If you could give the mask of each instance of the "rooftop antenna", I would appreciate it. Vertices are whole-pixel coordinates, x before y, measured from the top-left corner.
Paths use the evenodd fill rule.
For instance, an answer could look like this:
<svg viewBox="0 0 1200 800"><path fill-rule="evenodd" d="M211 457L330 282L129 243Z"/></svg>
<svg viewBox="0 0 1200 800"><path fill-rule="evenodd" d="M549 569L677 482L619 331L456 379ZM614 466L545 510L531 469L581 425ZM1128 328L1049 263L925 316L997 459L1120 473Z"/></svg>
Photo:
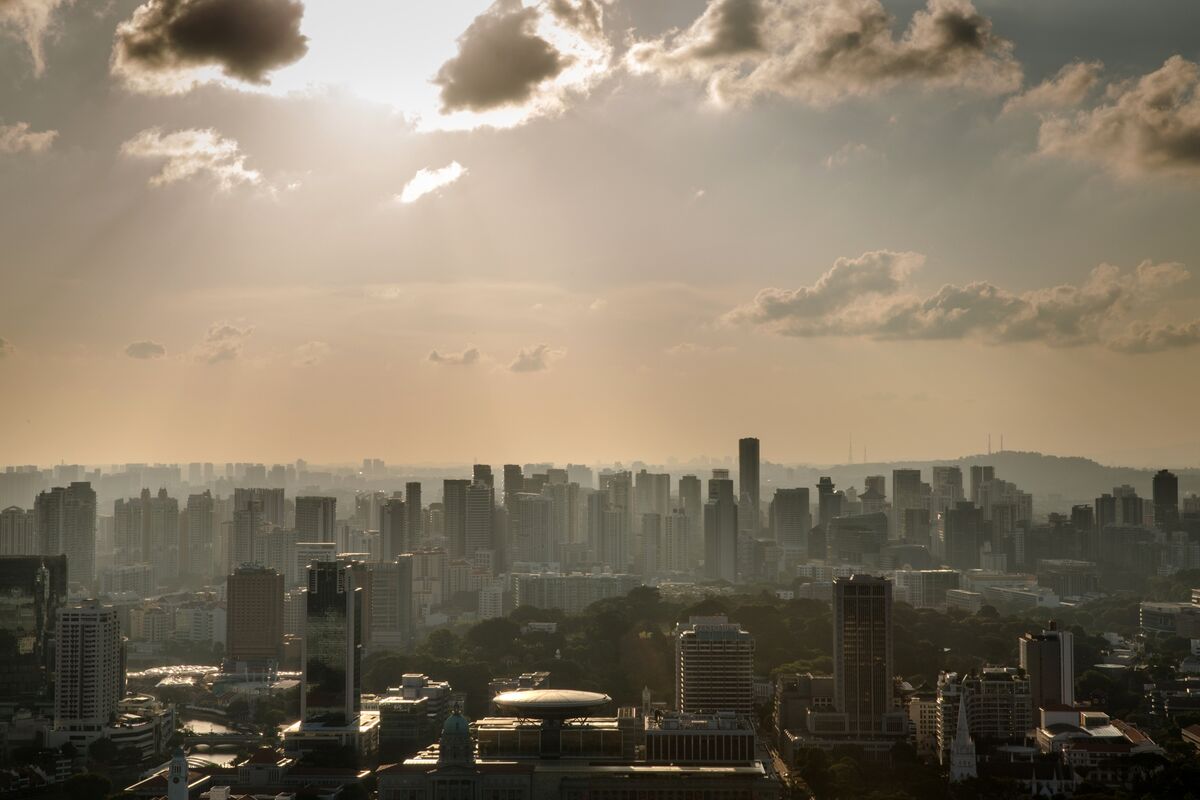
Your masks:
<svg viewBox="0 0 1200 800"><path fill-rule="evenodd" d="M1002 432L1000 440L1000 451L1001 453L1005 451L1004 442L1004 435Z"/></svg>

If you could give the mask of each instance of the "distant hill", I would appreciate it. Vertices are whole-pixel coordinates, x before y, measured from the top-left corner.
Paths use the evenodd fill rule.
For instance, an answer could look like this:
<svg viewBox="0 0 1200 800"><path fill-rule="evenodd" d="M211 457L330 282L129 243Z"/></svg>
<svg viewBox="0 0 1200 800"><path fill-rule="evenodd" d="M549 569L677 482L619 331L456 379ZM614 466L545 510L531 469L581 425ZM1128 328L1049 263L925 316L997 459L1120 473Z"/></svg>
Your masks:
<svg viewBox="0 0 1200 800"><path fill-rule="evenodd" d="M867 475L881 474L886 476L889 496L891 492L891 473L893 469L910 468L921 469L924 480L929 481L932 466L958 465L964 473L964 488L969 491L969 467L973 465L993 465L998 477L1014 483L1044 502L1049 495L1061 495L1065 504L1091 502L1102 493L1111 491L1113 486L1132 485L1142 497L1150 497L1154 470L1107 466L1085 458L1047 455L1035 452L1005 451L1000 453L973 455L949 460L882 462L815 467L806 465L791 466L772 464L763 464L762 477L774 487L814 486L820 476L829 475L838 486L853 486L861 490ZM1200 494L1200 469L1171 470L1180 478L1180 497L1190 492ZM769 492L763 491L764 499L770 497Z"/></svg>

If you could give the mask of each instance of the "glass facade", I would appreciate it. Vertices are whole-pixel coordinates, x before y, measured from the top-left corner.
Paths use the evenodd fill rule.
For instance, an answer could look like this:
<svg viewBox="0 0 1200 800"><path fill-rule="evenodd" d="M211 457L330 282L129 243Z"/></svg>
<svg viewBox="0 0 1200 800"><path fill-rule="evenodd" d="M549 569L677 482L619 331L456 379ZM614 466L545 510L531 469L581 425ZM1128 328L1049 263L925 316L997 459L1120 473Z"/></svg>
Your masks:
<svg viewBox="0 0 1200 800"><path fill-rule="evenodd" d="M360 566L334 562L315 562L309 567L307 597L307 614L304 650L303 718L305 722L320 722L330 725L345 725L357 717L360 707L360 684L362 645L362 588L358 585Z"/></svg>
<svg viewBox="0 0 1200 800"><path fill-rule="evenodd" d="M0 556L0 697L7 699L35 698L47 695L54 663L54 634L58 610L67 598L67 556Z"/></svg>

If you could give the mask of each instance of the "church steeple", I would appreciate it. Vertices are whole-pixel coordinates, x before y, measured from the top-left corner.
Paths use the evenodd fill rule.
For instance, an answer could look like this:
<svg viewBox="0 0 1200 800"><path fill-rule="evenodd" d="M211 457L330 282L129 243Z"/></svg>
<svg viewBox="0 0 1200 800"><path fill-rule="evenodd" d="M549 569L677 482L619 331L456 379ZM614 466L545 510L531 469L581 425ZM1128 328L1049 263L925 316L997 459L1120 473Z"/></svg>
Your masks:
<svg viewBox="0 0 1200 800"><path fill-rule="evenodd" d="M965 687L960 688L958 715L955 738L951 748L951 759L950 778L951 782L960 782L977 777L977 756L974 742L970 734L968 721L967 706L969 694Z"/></svg>

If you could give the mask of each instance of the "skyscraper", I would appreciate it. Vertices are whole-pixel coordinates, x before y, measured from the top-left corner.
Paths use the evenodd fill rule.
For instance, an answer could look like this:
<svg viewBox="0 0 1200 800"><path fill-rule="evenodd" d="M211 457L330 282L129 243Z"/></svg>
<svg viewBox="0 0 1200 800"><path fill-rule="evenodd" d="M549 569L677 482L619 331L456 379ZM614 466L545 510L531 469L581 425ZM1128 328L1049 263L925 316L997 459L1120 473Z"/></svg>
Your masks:
<svg viewBox="0 0 1200 800"><path fill-rule="evenodd" d="M59 609L55 636L57 680L56 684L54 728L60 731L95 732L115 719L119 702L124 696L125 678L124 649L120 626L115 608L90 600L80 605Z"/></svg>
<svg viewBox="0 0 1200 800"><path fill-rule="evenodd" d="M686 625L680 623L676 628L675 698L676 710L687 713L706 713L729 712L749 716L753 711L753 661L755 645L754 638L736 623L730 623L725 616L692 617Z"/></svg>
<svg viewBox="0 0 1200 800"><path fill-rule="evenodd" d="M202 493L189 495L186 506L187 556L186 571L191 575L207 579L213 577L216 560L216 525L215 504L210 492L206 490Z"/></svg>
<svg viewBox="0 0 1200 800"><path fill-rule="evenodd" d="M833 647L835 703L838 711L846 715L849 731L853 733L882 733L885 714L893 710L893 692L892 585L887 579L866 575L855 575L849 578L835 578L833 597Z"/></svg>
<svg viewBox="0 0 1200 800"><path fill-rule="evenodd" d="M808 536L812 526L812 522L809 489L805 488L793 488L789 489L777 489L771 504L772 523L777 543L787 553L799 555L806 558L808 547Z"/></svg>
<svg viewBox="0 0 1200 800"><path fill-rule="evenodd" d="M944 519L944 551L946 564L960 570L978 569L980 565L980 550L985 537L983 510L968 502L961 502L956 507L946 511Z"/></svg>
<svg viewBox="0 0 1200 800"><path fill-rule="evenodd" d="M251 500L259 503L260 513L265 524L281 527L286 527L286 505L284 489L280 488L269 488L257 487L253 488L234 488L234 511L247 507Z"/></svg>
<svg viewBox="0 0 1200 800"><path fill-rule="evenodd" d="M17 555L35 555L39 553L36 519L36 515L34 511L12 506L0 511L0 556Z"/></svg>
<svg viewBox="0 0 1200 800"><path fill-rule="evenodd" d="M509 521L511 557L514 562L548 563L556 559L557 545L553 535L553 501L543 494L518 493L510 498Z"/></svg>
<svg viewBox="0 0 1200 800"><path fill-rule="evenodd" d="M363 632L363 591L360 578L361 566L342 562L317 562L309 566L306 599L306 622L303 652L304 675L301 696L301 722L322 722L336 726L344 726L356 719L360 709L361 667Z"/></svg>
<svg viewBox="0 0 1200 800"><path fill-rule="evenodd" d="M970 502L979 505L979 490L982 485L995 479L995 470L993 466L975 465L970 467Z"/></svg>
<svg viewBox="0 0 1200 800"><path fill-rule="evenodd" d="M267 528L260 501L247 497L242 506L235 505L233 513L232 535L228 548L228 561L225 572L232 572L236 567L255 563L256 556L260 553L259 540Z"/></svg>
<svg viewBox="0 0 1200 800"><path fill-rule="evenodd" d="M905 512L909 509L917 509L925 507L925 497L928 489L922 484L920 469L897 469L893 471L892 488L892 538L901 539L907 538L907 533Z"/></svg>
<svg viewBox="0 0 1200 800"><path fill-rule="evenodd" d="M35 500L35 512L37 533L42 555L67 555L70 579L90 587L95 577L96 494L89 482L72 482L68 487L56 487L40 493Z"/></svg>
<svg viewBox="0 0 1200 800"><path fill-rule="evenodd" d="M410 553L415 549L408 531L408 526L411 518L408 513L406 500L394 497L384 501L380 513L380 529L382 561L392 561L401 554Z"/></svg>
<svg viewBox="0 0 1200 800"><path fill-rule="evenodd" d="M823 530L827 530L829 524L832 519L842 514L842 503L845 496L835 490L835 485L830 477L822 476L817 484L818 494L818 523Z"/></svg>
<svg viewBox="0 0 1200 800"><path fill-rule="evenodd" d="M1029 676L1031 697L1034 709L1051 707L1059 705L1074 706L1074 664L1073 635L1068 631L1058 630L1056 624L1051 621L1050 628L1038 634L1026 633L1019 640L1019 663Z"/></svg>
<svg viewBox="0 0 1200 800"><path fill-rule="evenodd" d="M48 694L54 669L54 644L58 611L67 600L67 558L63 556L22 555L0 557L0 585L3 589L3 600L0 604L0 698L11 701L33 699Z"/></svg>
<svg viewBox="0 0 1200 800"><path fill-rule="evenodd" d="M1178 477L1164 468L1153 476L1153 491L1154 519L1157 527L1167 532L1174 532L1179 522Z"/></svg>
<svg viewBox="0 0 1200 800"><path fill-rule="evenodd" d="M408 516L407 529L407 535L410 547L415 548L420 545L425 535L422 499L422 485L418 480L406 483L404 497Z"/></svg>
<svg viewBox="0 0 1200 800"><path fill-rule="evenodd" d="M284 576L274 569L258 566L242 566L227 577L227 629L226 652L228 661L258 663L278 661L283 635Z"/></svg>
<svg viewBox="0 0 1200 800"><path fill-rule="evenodd" d="M494 475L491 466L487 464L474 464L472 470L472 479L473 483L482 483L494 491Z"/></svg>
<svg viewBox="0 0 1200 800"><path fill-rule="evenodd" d="M465 495L464 542L463 556L470 560L475 559L478 553L494 554L497 548L494 533L494 519L495 515L494 490L489 480L478 480L467 487Z"/></svg>
<svg viewBox="0 0 1200 800"><path fill-rule="evenodd" d="M472 482L464 479L446 479L443 483L443 526L449 554L451 558L463 558L466 554L466 521L467 491Z"/></svg>
<svg viewBox="0 0 1200 800"><path fill-rule="evenodd" d="M739 444L739 531L755 537L759 536L761 525L760 462L760 441L756 438L741 438Z"/></svg>
<svg viewBox="0 0 1200 800"><path fill-rule="evenodd" d="M311 542L336 542L336 497L305 496L296 498L296 528L300 541Z"/></svg>
<svg viewBox="0 0 1200 800"><path fill-rule="evenodd" d="M415 624L415 611L413 601L413 555L407 554L385 562L372 563L365 565L368 583L368 605L366 622L372 647L397 649L406 646L412 638Z"/></svg>
<svg viewBox="0 0 1200 800"><path fill-rule="evenodd" d="M729 478L714 478L709 481L709 499L704 508L705 562L705 576L711 579L723 580L733 583L737 581L738 531L738 507L734 497L733 482Z"/></svg>
<svg viewBox="0 0 1200 800"><path fill-rule="evenodd" d="M689 568L699 563L703 556L704 552L703 532L704 528L702 494L702 486L700 478L694 475L683 475L679 481L679 502L680 508L689 521L689 533L690 537L688 555Z"/></svg>

